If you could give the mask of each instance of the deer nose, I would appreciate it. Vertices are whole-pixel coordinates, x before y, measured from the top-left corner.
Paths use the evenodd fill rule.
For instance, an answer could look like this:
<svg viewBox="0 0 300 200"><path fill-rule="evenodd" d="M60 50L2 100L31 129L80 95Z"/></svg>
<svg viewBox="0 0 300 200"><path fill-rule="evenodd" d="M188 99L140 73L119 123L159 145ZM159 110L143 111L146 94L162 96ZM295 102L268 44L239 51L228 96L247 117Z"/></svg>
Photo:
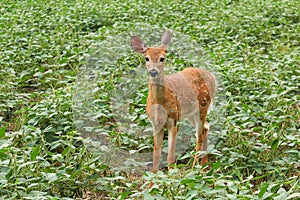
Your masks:
<svg viewBox="0 0 300 200"><path fill-rule="evenodd" d="M152 77L154 77L158 76L158 71L154 69L153 69L149 71L149 75Z"/></svg>

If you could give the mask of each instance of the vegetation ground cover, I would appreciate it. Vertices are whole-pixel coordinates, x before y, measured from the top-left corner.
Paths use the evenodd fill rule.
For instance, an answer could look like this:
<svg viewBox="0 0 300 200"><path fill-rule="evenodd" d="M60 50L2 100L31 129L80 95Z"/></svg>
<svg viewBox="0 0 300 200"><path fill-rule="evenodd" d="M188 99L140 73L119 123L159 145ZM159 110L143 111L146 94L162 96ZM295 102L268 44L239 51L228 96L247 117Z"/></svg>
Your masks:
<svg viewBox="0 0 300 200"><path fill-rule="evenodd" d="M300 43L300 5L297 0L263 1L170 1L166 0L146 1L91 1L87 0L71 1L22 1L2 0L0 4L0 179L0 199L105 199L289 199L298 199L300 195L299 171L300 167ZM74 95L78 76L90 57L103 41L111 39L114 35L133 32L140 26L162 31L152 33L159 36L167 29L187 35L196 41L211 58L213 69L222 81L220 90L225 96L223 123L221 134L210 157L210 171L203 172L200 166L191 170L188 160L168 172L134 174L127 170L113 167L102 160L98 150L87 145L90 141L74 123ZM112 92L118 85L120 78L134 70L138 57L129 52L119 62L117 66L108 66L99 73L96 83L99 89L96 93L95 101L101 105L100 114L96 119L103 129L99 130L117 144L128 151L143 147L152 147L151 139L136 139L117 129L111 106ZM148 89L143 86L132 101L132 118L142 126L149 124L145 116L144 104ZM174 63L174 70L183 69L184 63L180 62ZM154 188L148 189L149 181L155 182Z"/></svg>

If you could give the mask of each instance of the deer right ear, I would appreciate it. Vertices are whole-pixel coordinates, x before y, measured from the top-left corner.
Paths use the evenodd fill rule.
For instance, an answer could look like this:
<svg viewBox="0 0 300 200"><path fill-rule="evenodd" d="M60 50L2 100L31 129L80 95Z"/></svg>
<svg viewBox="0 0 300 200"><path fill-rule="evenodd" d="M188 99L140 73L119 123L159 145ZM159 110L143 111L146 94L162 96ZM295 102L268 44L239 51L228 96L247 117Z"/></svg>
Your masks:
<svg viewBox="0 0 300 200"><path fill-rule="evenodd" d="M139 53L143 53L146 52L147 48L143 41L138 37L136 36L132 36L131 39L131 45L133 50Z"/></svg>
<svg viewBox="0 0 300 200"><path fill-rule="evenodd" d="M165 48L166 50L168 48L171 42L171 32L168 30L166 30L162 38L161 46Z"/></svg>

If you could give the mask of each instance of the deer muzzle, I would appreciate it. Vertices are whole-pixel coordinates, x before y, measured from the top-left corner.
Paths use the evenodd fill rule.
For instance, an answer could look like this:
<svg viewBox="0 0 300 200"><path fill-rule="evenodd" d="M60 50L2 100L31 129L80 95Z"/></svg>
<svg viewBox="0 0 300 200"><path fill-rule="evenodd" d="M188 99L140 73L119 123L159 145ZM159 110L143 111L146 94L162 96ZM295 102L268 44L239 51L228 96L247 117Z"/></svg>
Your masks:
<svg viewBox="0 0 300 200"><path fill-rule="evenodd" d="M154 78L158 76L158 71L154 69L152 69L149 71L149 75Z"/></svg>

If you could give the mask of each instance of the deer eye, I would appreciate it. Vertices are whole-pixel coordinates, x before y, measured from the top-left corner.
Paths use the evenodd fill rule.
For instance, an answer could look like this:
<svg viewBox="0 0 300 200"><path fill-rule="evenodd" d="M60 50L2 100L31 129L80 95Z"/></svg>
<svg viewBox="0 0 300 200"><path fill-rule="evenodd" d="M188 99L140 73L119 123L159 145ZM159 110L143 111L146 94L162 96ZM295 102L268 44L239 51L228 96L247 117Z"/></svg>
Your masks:
<svg viewBox="0 0 300 200"><path fill-rule="evenodd" d="M150 58L149 57L145 57L146 62L149 62L150 60Z"/></svg>
<svg viewBox="0 0 300 200"><path fill-rule="evenodd" d="M160 62L164 62L165 58L164 57L160 57L160 61L159 59Z"/></svg>

